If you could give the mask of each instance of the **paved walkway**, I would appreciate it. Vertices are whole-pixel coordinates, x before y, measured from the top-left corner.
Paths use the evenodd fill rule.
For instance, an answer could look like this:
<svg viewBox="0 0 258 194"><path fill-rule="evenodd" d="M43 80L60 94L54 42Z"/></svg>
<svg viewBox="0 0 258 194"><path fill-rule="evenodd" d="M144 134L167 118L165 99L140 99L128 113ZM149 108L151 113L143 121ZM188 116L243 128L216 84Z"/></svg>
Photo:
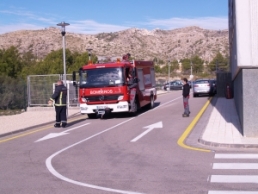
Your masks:
<svg viewBox="0 0 258 194"><path fill-rule="evenodd" d="M254 148L258 148L258 138L250 138L244 137L241 133L241 127L233 99L218 98L209 105L212 109L211 113L206 111L204 114L209 114L207 124L201 136L198 141L202 144L217 147L231 147ZM5 134L35 126L51 122L55 123L55 111L53 107L48 107L43 109L41 108L29 108L28 111L17 115L5 116L0 116L0 137L5 135ZM68 114L68 118L72 116L79 115L80 113L79 107L69 109ZM165 92L160 90L158 94L164 93Z"/></svg>
<svg viewBox="0 0 258 194"><path fill-rule="evenodd" d="M31 109L29 106L27 111L16 115L0 116L0 136L4 134L7 134L13 132L40 125L51 122L55 123L55 111L54 107L43 107L45 108L39 107L32 107ZM68 110L68 118L77 114L80 114L80 110L79 107L77 108L72 108Z"/></svg>
<svg viewBox="0 0 258 194"><path fill-rule="evenodd" d="M219 147L227 147L258 148L258 138L251 138L242 136L242 131L240 121L236 109L234 102L234 99L217 98L215 104L210 104L210 106L214 106L210 115L205 129L202 135L199 140L200 143L207 145Z"/></svg>

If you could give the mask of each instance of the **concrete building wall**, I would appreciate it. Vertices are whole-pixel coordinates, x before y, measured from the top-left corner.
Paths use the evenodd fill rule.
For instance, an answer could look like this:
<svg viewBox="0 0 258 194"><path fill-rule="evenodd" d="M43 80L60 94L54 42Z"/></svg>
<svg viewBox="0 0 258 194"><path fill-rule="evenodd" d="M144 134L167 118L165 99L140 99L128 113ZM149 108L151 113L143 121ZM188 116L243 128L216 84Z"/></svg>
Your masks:
<svg viewBox="0 0 258 194"><path fill-rule="evenodd" d="M234 85L234 97L236 106L242 127L242 132L244 136L249 137L258 137L258 129L257 125L258 113L258 100L257 96L258 86L258 82L256 85L256 80L258 76L258 0L229 0L229 33L230 55L230 65L232 74L232 78Z"/></svg>

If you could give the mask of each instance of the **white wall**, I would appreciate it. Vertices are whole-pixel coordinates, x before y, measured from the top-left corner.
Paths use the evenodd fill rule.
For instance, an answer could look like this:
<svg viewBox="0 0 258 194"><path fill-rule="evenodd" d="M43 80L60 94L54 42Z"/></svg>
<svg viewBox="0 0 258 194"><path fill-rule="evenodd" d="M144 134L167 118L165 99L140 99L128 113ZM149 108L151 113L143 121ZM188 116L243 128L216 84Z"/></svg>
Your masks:
<svg viewBox="0 0 258 194"><path fill-rule="evenodd" d="M232 15L233 19L231 20L229 19L229 22L236 22L231 24L234 30L231 35L236 36L230 40L236 42L232 44L233 48L231 46L231 54L232 76L234 77L240 68L258 68L258 0L232 0L235 4L235 14ZM229 9L229 16L230 18L230 7Z"/></svg>

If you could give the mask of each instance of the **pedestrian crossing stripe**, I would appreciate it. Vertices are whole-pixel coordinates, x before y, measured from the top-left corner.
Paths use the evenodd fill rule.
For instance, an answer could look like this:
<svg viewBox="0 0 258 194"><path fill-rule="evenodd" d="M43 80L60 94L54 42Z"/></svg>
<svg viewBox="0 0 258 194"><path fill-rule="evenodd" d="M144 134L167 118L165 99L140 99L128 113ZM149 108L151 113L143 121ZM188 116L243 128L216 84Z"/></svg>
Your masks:
<svg viewBox="0 0 258 194"><path fill-rule="evenodd" d="M211 175L210 182L213 183L258 183L258 176L256 175Z"/></svg>
<svg viewBox="0 0 258 194"><path fill-rule="evenodd" d="M258 191L209 191L208 194L258 194Z"/></svg>
<svg viewBox="0 0 258 194"><path fill-rule="evenodd" d="M213 169L224 169L231 170L229 169L240 170L250 170L248 169L257 170L258 168L258 164L256 163L214 163L213 165Z"/></svg>
<svg viewBox="0 0 258 194"><path fill-rule="evenodd" d="M241 184L250 183L258 183L258 175L211 175L210 178L210 182L213 183L226 183L224 184L231 183L236 183L238 184L243 183ZM221 170L257 170L258 168L258 164L253 162L249 163L213 163L212 168L214 170L220 169ZM258 159L258 154L242 154L224 153L222 154L215 154L214 157L216 159L248 159L252 161L254 161L251 159ZM211 190L207 192L209 193L207 194L258 194L258 191L236 191L232 190L226 191L215 190Z"/></svg>
<svg viewBox="0 0 258 194"><path fill-rule="evenodd" d="M217 159L258 159L258 154L215 154L214 158Z"/></svg>

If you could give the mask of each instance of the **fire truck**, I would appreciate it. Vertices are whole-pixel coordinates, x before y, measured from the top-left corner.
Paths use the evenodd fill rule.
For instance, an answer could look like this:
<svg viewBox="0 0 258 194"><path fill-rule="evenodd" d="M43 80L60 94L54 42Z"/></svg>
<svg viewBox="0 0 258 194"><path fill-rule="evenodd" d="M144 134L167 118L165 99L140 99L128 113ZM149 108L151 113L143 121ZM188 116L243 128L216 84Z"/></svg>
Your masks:
<svg viewBox="0 0 258 194"><path fill-rule="evenodd" d="M89 64L85 65L79 69L79 79L76 79L76 72L73 72L73 83L79 90L78 95L78 99L80 106L80 113L88 115L88 118L95 118L100 115L102 118L104 114L123 112L127 112L136 115L139 110L144 106L148 106L150 109L154 107L154 101L156 100L157 96L155 77L154 64L152 61L133 61L116 59L116 61L104 63ZM127 78L130 73L133 78L134 87L131 89Z"/></svg>

